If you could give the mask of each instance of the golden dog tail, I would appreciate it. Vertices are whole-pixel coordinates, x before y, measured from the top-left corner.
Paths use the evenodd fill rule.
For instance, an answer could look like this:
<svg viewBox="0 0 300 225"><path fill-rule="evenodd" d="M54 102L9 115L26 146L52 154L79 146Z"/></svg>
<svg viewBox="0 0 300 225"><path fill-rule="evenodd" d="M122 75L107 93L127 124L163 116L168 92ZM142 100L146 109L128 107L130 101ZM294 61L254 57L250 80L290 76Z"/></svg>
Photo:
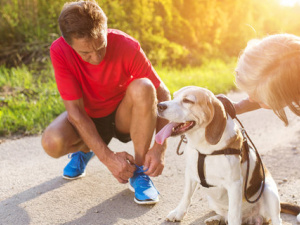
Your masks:
<svg viewBox="0 0 300 225"><path fill-rule="evenodd" d="M281 208L281 212L284 213L293 215L297 216L297 219L299 223L300 221L300 206L294 204L286 203L280 203Z"/></svg>

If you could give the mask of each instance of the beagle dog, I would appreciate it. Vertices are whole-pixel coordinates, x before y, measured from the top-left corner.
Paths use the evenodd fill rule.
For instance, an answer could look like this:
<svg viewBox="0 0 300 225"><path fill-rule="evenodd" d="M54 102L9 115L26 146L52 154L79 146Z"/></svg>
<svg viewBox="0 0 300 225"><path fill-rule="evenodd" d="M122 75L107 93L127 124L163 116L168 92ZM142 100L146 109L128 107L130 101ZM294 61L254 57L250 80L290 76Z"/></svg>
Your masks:
<svg viewBox="0 0 300 225"><path fill-rule="evenodd" d="M283 223L280 217L280 211L297 215L300 211L300 207L289 204L280 204L278 192L276 184L271 175L265 167L263 167L258 154L251 148L246 152L243 142L243 136L240 129L226 112L223 104L214 95L211 91L200 87L187 86L174 93L174 100L162 102L158 104L158 115L170 121L156 136L156 142L163 143L167 137L179 135L185 133L188 141L185 152L186 158L185 183L185 187L183 196L178 206L166 216L168 221L181 221L187 212L194 191L199 182L206 194L210 208L218 214L205 220L205 224L218 224L227 223L231 225L239 225L243 223L259 225L271 221L273 225L278 225ZM245 199L256 199L258 202L250 203ZM247 177L247 163L249 163L249 172ZM245 189L245 180L249 180L248 181Z"/></svg>

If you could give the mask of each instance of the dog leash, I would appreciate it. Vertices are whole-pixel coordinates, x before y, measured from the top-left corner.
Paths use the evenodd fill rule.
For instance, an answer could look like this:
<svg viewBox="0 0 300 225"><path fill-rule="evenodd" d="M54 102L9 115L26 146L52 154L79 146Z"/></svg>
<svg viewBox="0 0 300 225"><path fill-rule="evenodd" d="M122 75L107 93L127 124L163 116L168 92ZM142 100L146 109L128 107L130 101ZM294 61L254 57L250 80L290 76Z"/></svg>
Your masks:
<svg viewBox="0 0 300 225"><path fill-rule="evenodd" d="M249 136L240 120L237 118L236 114L235 109L231 101L224 95L220 95L216 97L221 101L225 108L225 111L230 115L232 119L236 119L240 125L241 126L241 130L243 137L243 146L246 150L246 156L247 166L245 184L244 188L244 192L245 198L248 203L256 203L261 197L263 193L265 185L265 170L260 156L256 147ZM258 196L255 200L250 200L247 195L248 183L250 166L249 153L249 145L247 140L249 140L251 144L251 145L254 149L256 154L256 156L261 167L263 175L261 186L261 190L259 195Z"/></svg>
<svg viewBox="0 0 300 225"><path fill-rule="evenodd" d="M181 139L177 147L176 153L178 154L176 155L180 155L179 156L183 154L184 152L185 151L179 152L182 142L186 144L187 142L186 136L183 134L181 135Z"/></svg>
<svg viewBox="0 0 300 225"><path fill-rule="evenodd" d="M265 171L264 166L262 162L261 158L256 147L252 141L249 136L239 119L235 118L239 123L242 128L241 131L242 131L243 139L243 145L246 149L247 154L246 155L247 167L245 183L244 189L245 197L246 201L250 203L256 203L261 197L263 193L265 185ZM249 140L251 144L255 151L257 159L259 162L263 175L261 186L261 190L259 195L258 196L255 200L250 200L247 195L248 182L249 176L250 165L249 154L249 147L247 139L248 140Z"/></svg>

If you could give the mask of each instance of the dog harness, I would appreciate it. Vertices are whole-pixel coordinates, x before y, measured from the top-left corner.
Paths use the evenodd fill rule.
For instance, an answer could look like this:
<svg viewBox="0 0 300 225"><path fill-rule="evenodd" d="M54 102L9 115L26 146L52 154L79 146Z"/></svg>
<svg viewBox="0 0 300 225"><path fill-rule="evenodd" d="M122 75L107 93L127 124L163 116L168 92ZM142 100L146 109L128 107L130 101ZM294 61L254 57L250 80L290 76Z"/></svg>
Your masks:
<svg viewBox="0 0 300 225"><path fill-rule="evenodd" d="M218 150L213 152L213 153L207 155L199 152L198 157L198 173L200 180L200 184L204 187L208 188L211 187L215 187L213 186L208 184L205 177L204 170L204 165L206 156L223 155L241 155L241 151L237 149L230 148L226 148L228 149Z"/></svg>
<svg viewBox="0 0 300 225"><path fill-rule="evenodd" d="M226 97L222 96L216 96L223 104L226 112L226 114L230 115L232 119L236 119L242 127L243 140L243 144L241 149L233 149L231 148L220 150L215 151L211 154L206 155L199 152L198 161L198 172L200 180L200 184L204 187L209 188L214 186L207 184L204 173L204 165L206 156L223 155L241 155L241 163L247 161L247 169L244 190L244 196L247 202L254 203L258 201L262 195L264 190L265 182L265 170L262 161L258 152L255 146L249 137L242 124L238 119L236 115L234 107L230 101ZM250 185L251 186L247 187L249 175L249 153L250 145L248 145L248 138L251 143L255 151L256 156L258 160L254 168L253 174L255 174L256 180L250 181ZM251 201L250 199L253 195L259 191L260 188L261 190L258 196L255 200Z"/></svg>
<svg viewBox="0 0 300 225"><path fill-rule="evenodd" d="M241 155L241 151L240 149L226 148L228 149L219 150L215 151L212 153L208 155L203 154L198 151L199 152L198 159L198 173L200 180L200 184L204 187L208 188L213 186L208 184L206 181L204 173L204 165L206 156L221 155ZM235 118L236 117L235 110L232 104L228 103L228 100L222 96L218 96L217 98L221 101L224 106L226 113L227 114L228 114L233 118Z"/></svg>

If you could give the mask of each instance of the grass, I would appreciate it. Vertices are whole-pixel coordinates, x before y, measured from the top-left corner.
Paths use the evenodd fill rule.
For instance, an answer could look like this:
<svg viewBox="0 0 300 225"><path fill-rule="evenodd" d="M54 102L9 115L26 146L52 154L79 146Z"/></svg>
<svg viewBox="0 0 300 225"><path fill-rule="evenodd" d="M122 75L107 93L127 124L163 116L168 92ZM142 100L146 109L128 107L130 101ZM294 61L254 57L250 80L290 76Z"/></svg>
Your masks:
<svg viewBox="0 0 300 225"><path fill-rule="evenodd" d="M19 68L8 69L4 67L0 67L0 136L8 136L16 134L36 134L41 133L44 128L48 125L51 120L61 113L65 109L57 91L52 69L50 67L49 63L46 69L37 74L37 71L31 70L24 66Z"/></svg>
<svg viewBox="0 0 300 225"><path fill-rule="evenodd" d="M236 61L235 59L231 59L229 63L216 59L204 63L199 67L188 67L181 70L176 69L164 68L160 68L156 69L159 75L169 89L171 93L173 93L182 87L187 86L198 86L206 88L210 90L215 94L226 93L231 90L235 89L234 78L234 69Z"/></svg>
<svg viewBox="0 0 300 225"><path fill-rule="evenodd" d="M0 66L0 136L7 137L13 135L23 135L40 134L47 125L65 109L59 94L57 90L52 67L49 61L43 69L39 70L33 67L28 67L24 66L10 69ZM185 86L192 85L204 87L209 89L216 94L221 93L225 93L235 88L233 75L235 59L228 63L218 60L213 60L205 62L201 67L193 68L185 68L181 70L168 68L156 68L158 73L169 89L171 93Z"/></svg>

